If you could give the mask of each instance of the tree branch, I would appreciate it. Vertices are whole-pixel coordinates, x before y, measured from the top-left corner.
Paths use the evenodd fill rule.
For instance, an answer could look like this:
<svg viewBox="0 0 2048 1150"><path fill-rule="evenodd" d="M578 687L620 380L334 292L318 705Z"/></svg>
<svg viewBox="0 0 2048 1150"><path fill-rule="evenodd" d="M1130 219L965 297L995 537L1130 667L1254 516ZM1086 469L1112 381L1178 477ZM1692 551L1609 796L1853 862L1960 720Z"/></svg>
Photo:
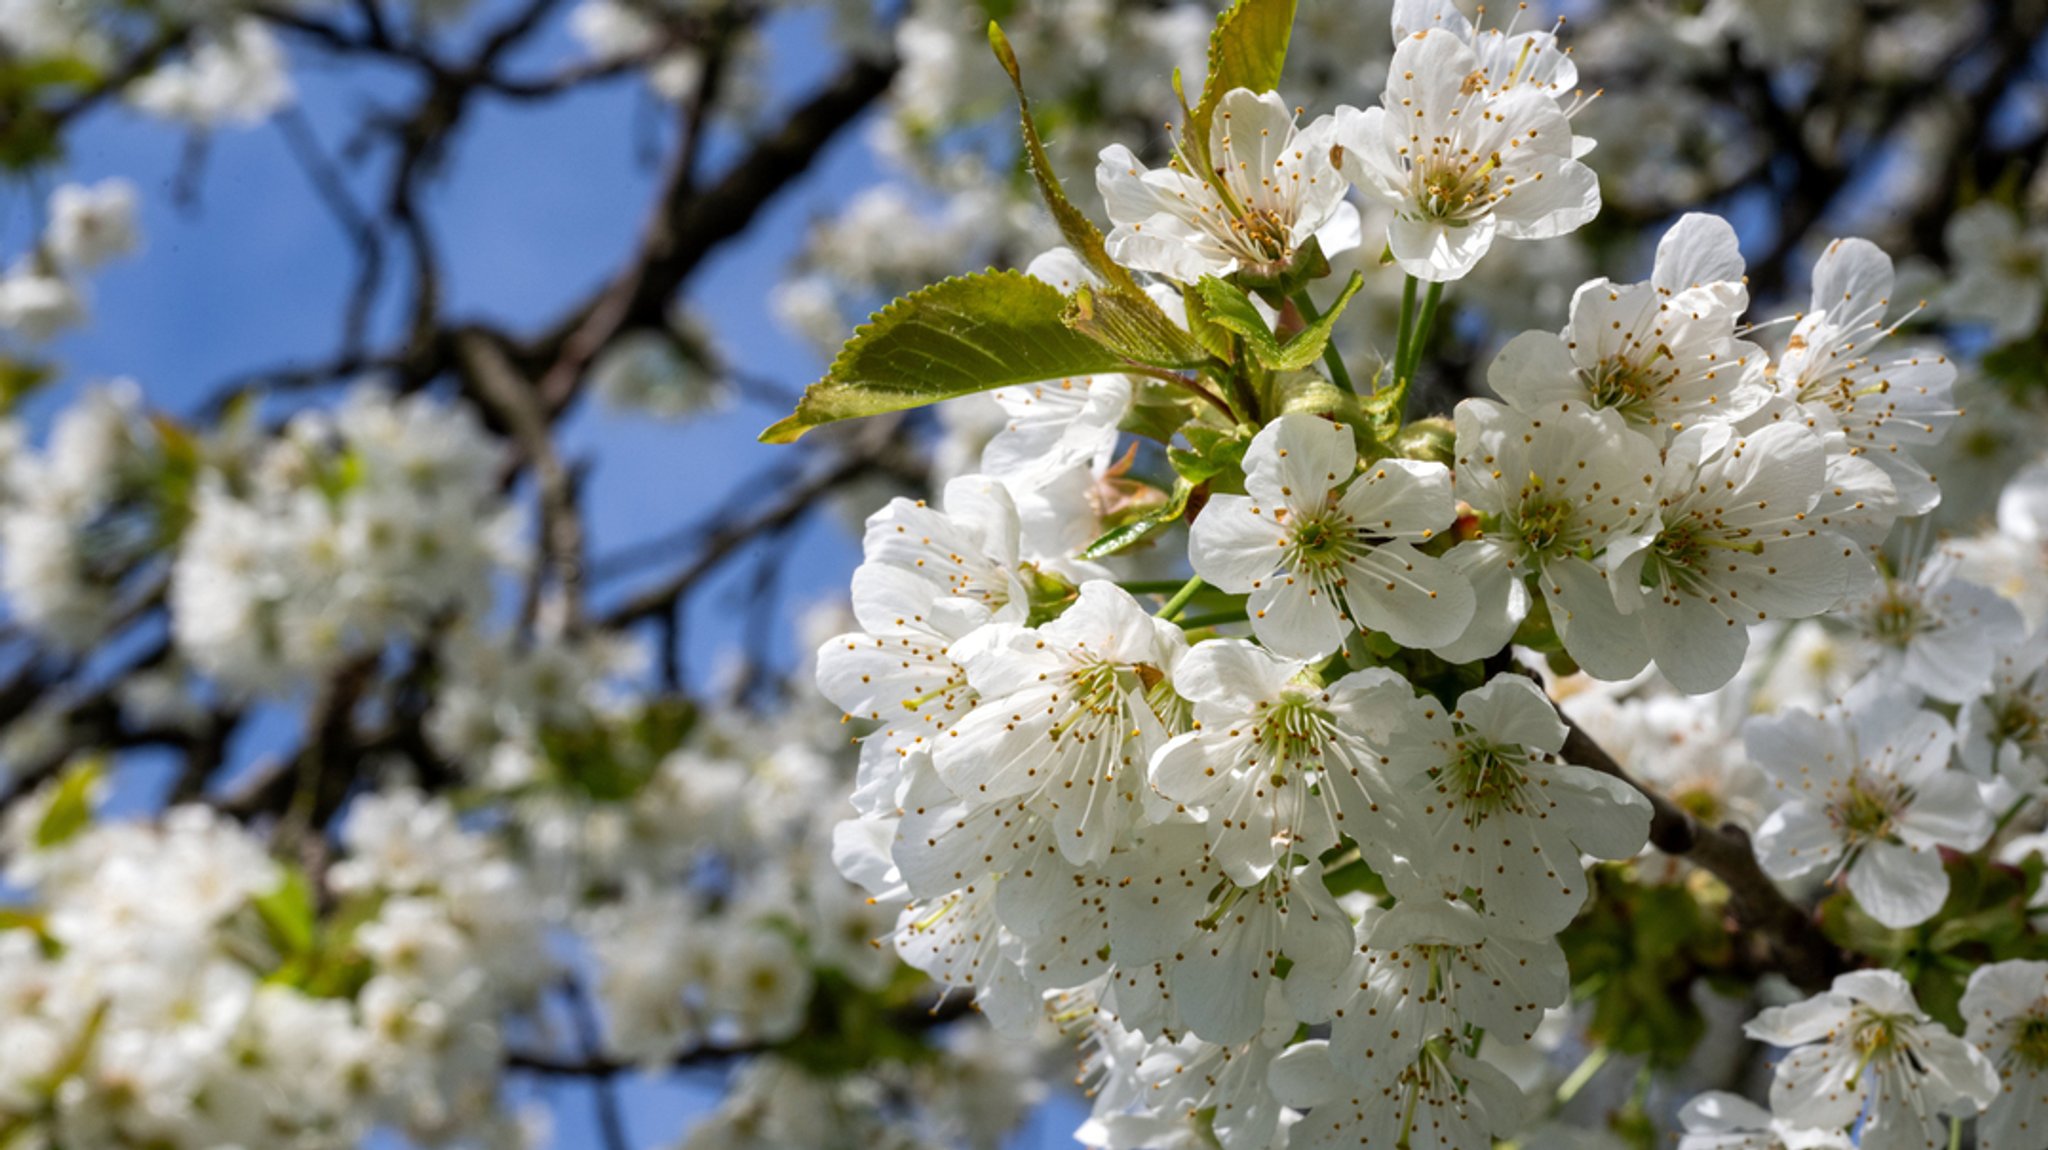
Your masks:
<svg viewBox="0 0 2048 1150"><path fill-rule="evenodd" d="M1821 931L1813 916L1788 900L1758 864L1748 833L1733 823L1707 828L1656 790L1633 778L1626 769L1569 717L1563 717L1569 731L1562 755L1567 760L1622 780L1643 794L1653 808L1650 843L1668 855L1684 858L1719 878L1730 889L1731 907L1739 923L1761 935L1781 971L1795 984L1808 989L1822 988L1850 965L1847 958Z"/></svg>

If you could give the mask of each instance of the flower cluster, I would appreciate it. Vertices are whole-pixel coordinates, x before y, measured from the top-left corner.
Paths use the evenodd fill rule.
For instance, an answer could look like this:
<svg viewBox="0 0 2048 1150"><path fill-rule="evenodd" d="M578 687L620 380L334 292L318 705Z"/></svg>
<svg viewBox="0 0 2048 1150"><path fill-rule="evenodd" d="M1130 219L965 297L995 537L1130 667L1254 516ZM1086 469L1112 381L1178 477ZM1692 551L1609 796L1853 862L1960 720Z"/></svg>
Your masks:
<svg viewBox="0 0 2048 1150"><path fill-rule="evenodd" d="M9 812L7 881L37 901L0 931L0 1001L7 1003L9 1040L0 1056L0 1129L26 1145L207 1147L270 1144L348 1148L381 1123L430 1145L521 1146L521 1130L504 1118L496 1096L503 1062L499 1018L529 998L550 969L522 871L458 824L446 805L403 792L365 800L348 821L328 893L350 909L321 923L304 878L273 861L257 838L201 806L173 807L156 826L125 822L91 823L92 769L80 768L38 799Z"/></svg>
<svg viewBox="0 0 2048 1150"><path fill-rule="evenodd" d="M1002 1029L1026 1034L1049 1018L1084 1041L1096 1112L1082 1135L1091 1145L1402 1146L1485 1147L1525 1129L1525 1096L1500 1068L1570 996L1563 933L1589 900L1588 859L1630 860L1649 840L1652 805L1632 782L1584 763L1553 695L1700 815L1751 822L1761 869L1786 882L1820 871L1878 925L1910 927L1936 915L1951 889L1941 852L1984 848L2001 813L2039 805L2031 707L2043 651L2006 598L1966 579L1949 553L1901 567L1885 540L1940 499L1925 459L1958 415L1949 358L1898 339L1890 258L1863 239L1833 241L1813 266L1812 301L1773 348L1760 343L1735 229L1716 216L1684 215L1662 236L1647 280L1582 284L1561 330L1528 332L1504 346L1486 374L1496 398L1465 398L1445 420L1408 420L1403 409L1437 299L1496 245L1569 233L1598 212L1573 64L1552 33L1477 28L1444 3L1395 5L1395 55L1379 106L1309 120L1274 91L1206 94L1170 165L1149 168L1122 144L1103 148L1096 179L1113 231L1039 258L1030 273L1080 302L1115 296L1127 282L1224 362L1196 372L1070 376L995 390L1006 417L935 505L900 499L870 517L852 590L857 627L818 648L818 687L862 728L858 812L836 842L840 868L901 910L889 939L906 962L966 994ZM1750 1033L1783 1046L1841 1040L1815 1080L1797 1053L1781 1066L1776 1118L1739 1099L1705 1096L1686 1111L1693 1142L1781 1126L1818 1147L1862 1122L1866 1148L1928 1115L1976 1115L1997 1097L1991 1065L1913 1005L1905 985L1845 988L1785 1026L1767 1011ZM1397 352L1358 396L1325 326L1357 289L1318 301L1309 285L1363 243L1409 276ZM1840 660L1797 697L1811 708L1753 718L1742 701L1788 690L1800 643ZM1125 448L1129 434L1160 440L1177 483L1147 493ZM1171 547L1130 548L1186 520L1184 585ZM1854 1099L1828 1074L1857 1067L1879 1060ZM1385 230L1367 236L1355 192ZM1548 658L1541 680L1517 651Z"/></svg>
<svg viewBox="0 0 2048 1150"><path fill-rule="evenodd" d="M492 575L509 562L511 533L519 526L498 488L499 450L463 408L363 388L332 413L307 413L242 466L200 472L186 530L170 578L178 647L192 663L230 687L255 692L277 689L381 647L393 637L416 637L452 617L477 614L490 603Z"/></svg>
<svg viewBox="0 0 2048 1150"><path fill-rule="evenodd" d="M126 180L109 179L93 185L63 185L50 194L43 233L34 250L16 258L0 276L0 333L10 333L29 344L38 344L86 320L87 298L82 276L113 259L133 255L141 244L135 219L136 191Z"/></svg>

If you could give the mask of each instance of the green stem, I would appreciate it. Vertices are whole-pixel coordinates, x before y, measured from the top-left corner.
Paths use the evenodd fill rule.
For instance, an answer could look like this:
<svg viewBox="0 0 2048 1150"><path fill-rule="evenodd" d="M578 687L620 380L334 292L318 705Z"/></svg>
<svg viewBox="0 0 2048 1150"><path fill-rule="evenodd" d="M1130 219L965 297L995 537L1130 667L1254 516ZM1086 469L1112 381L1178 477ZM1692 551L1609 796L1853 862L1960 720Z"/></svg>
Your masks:
<svg viewBox="0 0 2048 1150"><path fill-rule="evenodd" d="M1193 576L1180 587L1157 613L1158 617L1171 621L1176 619L1205 584L1200 576Z"/></svg>
<svg viewBox="0 0 2048 1150"><path fill-rule="evenodd" d="M1186 630L1194 630L1228 623L1243 622L1248 619L1248 613L1244 608L1235 610L1224 611L1179 621L1182 628Z"/></svg>
<svg viewBox="0 0 2048 1150"><path fill-rule="evenodd" d="M1416 307L1417 279L1411 275L1406 278L1404 285L1398 327L1398 336L1394 362L1395 384L1405 383L1406 377L1403 370L1407 360L1412 336L1411 331Z"/></svg>
<svg viewBox="0 0 2048 1150"><path fill-rule="evenodd" d="M1401 380L1411 380L1417 370L1428 343L1435 314L1442 296L1444 285L1440 282L1432 282L1425 294L1413 333L1408 343L1407 357L1399 372Z"/></svg>
<svg viewBox="0 0 2048 1150"><path fill-rule="evenodd" d="M1571 1073L1556 1090L1556 1101L1560 1106L1570 1102L1576 1095L1599 1071L1611 1055L1611 1049L1604 1046L1597 1046L1585 1056Z"/></svg>
<svg viewBox="0 0 2048 1150"><path fill-rule="evenodd" d="M1991 845L2031 801L2031 796L2022 795L2013 805L2002 814L1996 823L1990 837L1986 839L1986 852L1990 851Z"/></svg>
<svg viewBox="0 0 2048 1150"><path fill-rule="evenodd" d="M1176 579L1172 580L1141 580L1119 581L1118 586L1134 595L1153 594L1171 594L1180 590L1184 585L1184 581Z"/></svg>
<svg viewBox="0 0 2048 1150"><path fill-rule="evenodd" d="M1335 384L1347 393L1355 394L1355 388L1333 338L1323 348L1323 357ZM1294 293L1291 299L1305 323L1312 325L1321 318L1307 290L1305 286Z"/></svg>

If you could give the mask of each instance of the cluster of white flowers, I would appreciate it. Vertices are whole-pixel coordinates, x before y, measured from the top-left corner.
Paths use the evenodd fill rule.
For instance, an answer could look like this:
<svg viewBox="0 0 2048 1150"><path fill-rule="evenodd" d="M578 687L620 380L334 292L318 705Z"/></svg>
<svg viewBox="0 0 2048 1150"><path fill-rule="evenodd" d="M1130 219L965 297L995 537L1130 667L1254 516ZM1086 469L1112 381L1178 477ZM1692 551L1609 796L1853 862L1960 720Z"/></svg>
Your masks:
<svg viewBox="0 0 2048 1150"><path fill-rule="evenodd" d="M35 901L0 925L0 1001L5 1003L8 1039L0 1048L0 1128L15 1145L46 1147L355 1146L374 1125L397 1128L424 1145L520 1146L520 1127L503 1119L497 1091L502 1066L501 1017L530 996L549 967L521 872L456 822L446 806L408 793L364 799L342 834L348 855L329 872L328 892L355 911L318 920L314 892L272 860L257 837L201 806L173 807L157 823L107 822L88 825L85 792L68 779L9 812L7 881Z"/></svg>
<svg viewBox="0 0 2048 1150"><path fill-rule="evenodd" d="M151 71L127 90L127 98L138 108L156 117L205 129L223 125L246 127L262 123L293 100L295 95L282 46L264 24L252 18L238 18L217 31L203 33L185 55Z"/></svg>
<svg viewBox="0 0 2048 1150"><path fill-rule="evenodd" d="M900 499L870 517L852 589L857 628L820 646L819 689L864 727L858 812L835 842L842 870L903 909L889 938L905 961L967 994L1001 1029L1027 1034L1050 1018L1085 1038L1096 1113L1082 1134L1092 1146L1483 1146L1525 1130L1522 1092L1500 1068L1569 994L1559 935L1588 899L1587 859L1629 859L1646 845L1651 806L1628 782L1567 761L1559 706L1506 655L1515 642L1584 672L1552 683L1556 697L1692 810L1754 825L1760 865L1783 881L1822 871L1881 925L1910 927L1937 914L1950 888L1939 851L1984 848L2001 817L2040 808L2044 641L1948 552L1899 570L1881 549L1899 520L1929 513L1940 493L1924 459L1958 415L1950 360L1897 339L1891 260L1859 238L1829 243L1813 269L1812 302L1774 349L1758 344L1735 230L1716 216L1687 215L1664 235L1648 280L1583 284L1564 327L1511 340L1486 376L1497 397L1460 402L1439 439L1399 452L1319 410L1269 412L1238 429L1240 485L1204 491L1185 541L1194 578L1155 616L1140 599L1174 585L1080 553L1130 502L1123 427L1153 382L1135 377L1070 378L995 391L1004 419L937 506ZM1599 210L1572 63L1552 33L1476 28L1446 2L1405 0L1394 7L1395 55L1379 107L1300 121L1280 94L1235 90L1217 100L1206 160L1150 170L1121 144L1103 148L1096 179L1113 228L1104 245L1177 318L1183 290L1218 277L1269 285L1363 245L1425 284L1460 280L1502 239L1540 239L1575 230ZM1903 1146L1942 1110L1973 1116L1998 1097L1992 1065L1913 1007L1904 985L1873 1009L1891 1046L1856 1037L1862 990L1839 989L1826 1022L1757 1020L1752 1035L1788 1047L1825 1035L1851 1053L1825 1064L1872 1092L1854 1100L1792 1056L1776 1118L1734 1098L1705 1097L1687 1110L1689 1150L1796 1128L1795 1145ZM2040 1072L2017 1006L1999 1005L2008 1076ZM1055 250L1030 271L1067 292L1103 282L1071 252ZM1810 707L1743 720L1773 694ZM1380 899L1353 893L1363 872L1385 887Z"/></svg>
<svg viewBox="0 0 2048 1150"><path fill-rule="evenodd" d="M86 319L87 298L82 276L115 258L133 255L141 245L135 218L137 196L132 185L122 179L108 179L93 185L66 184L55 189L49 197L43 234L33 250L14 259L0 277L0 333L10 333L31 344L43 342Z"/></svg>
<svg viewBox="0 0 2048 1150"><path fill-rule="evenodd" d="M421 396L399 398L363 387L332 412L304 413L244 466L208 468L198 477L191 517L173 568L170 594L177 645L193 664L231 688L256 693L285 689L399 638L417 637L454 616L476 616L491 603L494 575L509 564L518 520L498 488L502 453L466 409Z"/></svg>
<svg viewBox="0 0 2048 1150"><path fill-rule="evenodd" d="M142 415L140 394L131 382L122 381L90 390L56 420L40 455L23 449L20 425L9 422L5 434L12 441L0 487L0 578L14 618L63 650L82 651L101 637L131 576L158 535L161 523L148 502L157 438Z"/></svg>

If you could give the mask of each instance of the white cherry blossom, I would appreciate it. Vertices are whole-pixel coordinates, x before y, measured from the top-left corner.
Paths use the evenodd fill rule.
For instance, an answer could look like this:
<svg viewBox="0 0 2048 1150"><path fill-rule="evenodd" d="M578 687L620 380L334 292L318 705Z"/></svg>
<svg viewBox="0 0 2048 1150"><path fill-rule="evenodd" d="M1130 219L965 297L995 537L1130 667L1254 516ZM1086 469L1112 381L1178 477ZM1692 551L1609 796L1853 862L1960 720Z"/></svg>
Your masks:
<svg viewBox="0 0 2048 1150"><path fill-rule="evenodd" d="M1991 831L1991 818L1970 775L1947 769L1954 732L1940 716L1919 707L1915 696L1868 679L1847 701L1815 714L1795 709L1753 719L1743 729L1748 756L1769 776L1785 802L1757 829L1756 846L1760 864L1773 878L1793 878L1827 866L1830 878L1846 874L1849 889L1863 909L1879 922L1898 929L1925 921L1940 909L1950 886L1936 847L1975 850Z"/></svg>
<svg viewBox="0 0 2048 1150"><path fill-rule="evenodd" d="M1570 121L1545 88L1494 73L1470 43L1444 27L1431 27L1407 35L1397 44L1380 106L1366 109L1339 107L1333 128L1343 173L1366 194L1395 210L1385 238L1403 272L1436 283L1459 279L1469 273L1497 237L1539 240L1569 233L1593 218L1600 208L1598 183L1591 170L1576 160Z"/></svg>
<svg viewBox="0 0 2048 1150"><path fill-rule="evenodd" d="M1395 798L1380 775L1376 746L1395 710L1385 705L1389 695L1401 701L1413 694L1404 679L1385 669L1361 670L1321 687L1303 662L1285 659L1241 640L1212 640L1195 646L1175 670L1176 690L1194 703L1194 728L1163 746L1152 763L1152 782L1167 799L1205 813L1212 856L1235 882L1248 886L1263 880L1278 861L1297 849L1312 856L1337 846L1342 833L1375 850L1399 815Z"/></svg>
<svg viewBox="0 0 2048 1150"><path fill-rule="evenodd" d="M1491 1150L1496 1138L1520 1132L1530 1109L1528 1099L1508 1076L1491 1064L1435 1043L1427 1046L1385 1086L1365 1089L1352 1084L1325 1043L1311 1040L1294 1046L1274 1065L1274 1087L1285 1101L1308 1108L1308 1113L1294 1129L1288 1145L1296 1150L1355 1150L1359 1147L1407 1147L1411 1150Z"/></svg>
<svg viewBox="0 0 2048 1150"><path fill-rule="evenodd" d="M1456 492L1479 516L1479 537L1457 544L1446 558L1472 582L1477 605L1471 626L1456 642L1435 648L1443 657L1459 662L1485 658L1503 648L1531 607L1530 580L1542 595L1559 638L1581 666L1603 679L1624 679L1641 670L1649 656L1638 624L1620 615L1607 569L1595 561L1611 541L1631 536L1653 506L1660 461L1652 441L1631 432L1613 412L1573 410L1533 417L1485 400L1468 399L1457 406Z"/></svg>
<svg viewBox="0 0 2048 1150"><path fill-rule="evenodd" d="M1519 939L1497 932L1486 918L1465 904L1422 899L1404 900L1372 921L1361 949L1366 963L1358 995L1332 1023L1330 1049L1337 1062L1362 1085L1380 1089L1394 1084L1429 1041L1463 1042L1467 1025L1483 1031L1489 1038L1516 1044L1529 1042L1549 1008L1562 1004L1570 991L1564 953L1554 938Z"/></svg>
<svg viewBox="0 0 2048 1150"><path fill-rule="evenodd" d="M2048 1135L2048 962L2012 960L1980 967L1972 973L1960 1004L1968 1039L1998 1071L2001 1087L1976 1126L1979 1150L2021 1150Z"/></svg>
<svg viewBox="0 0 2048 1150"><path fill-rule="evenodd" d="M1500 932L1528 937L1555 934L1577 913L1588 891L1580 855L1626 859L1641 850L1647 838L1651 807L1637 790L1612 777L1556 759L1568 733L1554 706L1531 680L1510 673L1464 694L1449 713L1432 700L1414 699L1388 746L1385 775L1413 812L1415 836L1391 844L1406 862L1383 876L1398 897L1457 899L1468 890Z"/></svg>
<svg viewBox="0 0 2048 1150"><path fill-rule="evenodd" d="M1035 630L1002 624L975 634L953 649L980 701L939 739L933 757L939 776L956 794L978 803L1016 799L1048 818L1058 836L1060 852L1075 862L1095 862L1107 857L1118 835L1136 820L1146 765L1170 735L1157 710L1171 693L1170 676L1186 645L1179 628L1150 616L1126 592L1106 581L1089 581L1065 614Z"/></svg>
<svg viewBox="0 0 2048 1150"><path fill-rule="evenodd" d="M1488 371L1488 384L1510 404L1534 417L1582 408L1611 410L1661 445L1677 432L1701 422L1732 422L1758 411L1774 394L1765 379L1767 361L1762 349L1736 336L1738 321L1748 302L1742 263L1732 227L1718 217L1688 213L1661 239L1651 280L1621 286L1600 278L1582 285L1573 297L1569 325L1562 334L1526 332L1504 346Z"/></svg>
<svg viewBox="0 0 2048 1150"><path fill-rule="evenodd" d="M2048 787L2048 626L2016 642L2002 644L1998 650L1988 690L1965 703L1957 715L1958 759L1981 778L2000 777L2021 788Z"/></svg>
<svg viewBox="0 0 2048 1150"><path fill-rule="evenodd" d="M1238 88L1223 95L1210 128L1210 159L1226 196L1204 174L1189 173L1179 159L1168 168L1148 169L1121 143L1102 150L1097 170L1097 185L1114 228L1107 238L1109 254L1124 266L1184 283L1241 271L1263 278L1286 271L1313 239L1327 257L1359 246L1360 228L1358 210L1344 198L1348 184L1331 161L1334 121L1327 115L1298 130L1295 113L1278 94Z"/></svg>
<svg viewBox="0 0 2048 1150"><path fill-rule="evenodd" d="M1918 565L1918 571L1907 578L1885 577L1871 593L1843 605L1838 615L1852 628L1870 654L1869 674L1910 687L1943 702L1962 704L1978 697L1990 686L2000 647L2026 630L2018 608L1992 590L1957 576L1955 559L1939 553Z"/></svg>
<svg viewBox="0 0 2048 1150"><path fill-rule="evenodd" d="M1907 983L1896 971L1868 970L1838 975L1829 991L1793 1005L1766 1009L1744 1028L1750 1038L1789 1050L1776 1066L1771 1091L1772 1112L1783 1121L1839 1132L1861 1121L1858 1150L1922 1150L1948 1144L1948 1122L1942 1115L1974 1116L1998 1094L1998 1072L1980 1050L1952 1035L1922 1011Z"/></svg>
<svg viewBox="0 0 2048 1150"><path fill-rule="evenodd" d="M973 706L974 696L962 667L948 654L951 646L988 622L1023 622L1030 602L1017 560L1020 525L1005 487L979 477L966 475L947 484L943 510L899 498L868 519L865 544L868 561L855 571L852 582L853 611L862 629L828 639L817 652L818 690L851 717L878 724L863 740L862 771L854 802L863 809L893 810L903 781L902 758L932 749L936 739Z"/></svg>
<svg viewBox="0 0 2048 1150"><path fill-rule="evenodd" d="M1698 694L1720 687L1740 670L1751 625L1773 619L1795 619L1824 612L1838 602L1859 555L1848 541L1807 522L1825 484L1825 452L1820 438L1793 424L1775 424L1749 436L1736 436L1724 425L1695 426L1679 434L1669 446L1659 483L1657 516L1636 536L1610 544L1606 561L1619 608L1641 620L1644 637L1660 671L1678 690Z"/></svg>
<svg viewBox="0 0 2048 1150"><path fill-rule="evenodd" d="M1350 429L1313 416L1287 413L1258 433L1244 455L1246 495L1214 495L1193 524L1188 550L1195 572L1209 583L1232 593L1248 593L1253 630L1263 644L1284 656L1319 659L1344 645L1348 622L1382 632L1403 645L1427 649L1462 634L1473 613L1471 585L1448 564L1418 549L1454 519L1449 471L1437 464L1392 458L1369 464L1361 473Z"/></svg>
<svg viewBox="0 0 2048 1150"><path fill-rule="evenodd" d="M1842 436L1843 449L1876 464L1892 480L1905 514L1923 514L1940 501L1938 486L1913 451L1939 443L1958 413L1953 394L1956 369L1946 356L1929 348L1894 350L1885 344L1903 318L1887 325L1894 279L1891 257L1866 240L1850 238L1833 241L1814 267L1811 308L1798 323L1774 369L1778 393L1798 404L1821 434Z"/></svg>

